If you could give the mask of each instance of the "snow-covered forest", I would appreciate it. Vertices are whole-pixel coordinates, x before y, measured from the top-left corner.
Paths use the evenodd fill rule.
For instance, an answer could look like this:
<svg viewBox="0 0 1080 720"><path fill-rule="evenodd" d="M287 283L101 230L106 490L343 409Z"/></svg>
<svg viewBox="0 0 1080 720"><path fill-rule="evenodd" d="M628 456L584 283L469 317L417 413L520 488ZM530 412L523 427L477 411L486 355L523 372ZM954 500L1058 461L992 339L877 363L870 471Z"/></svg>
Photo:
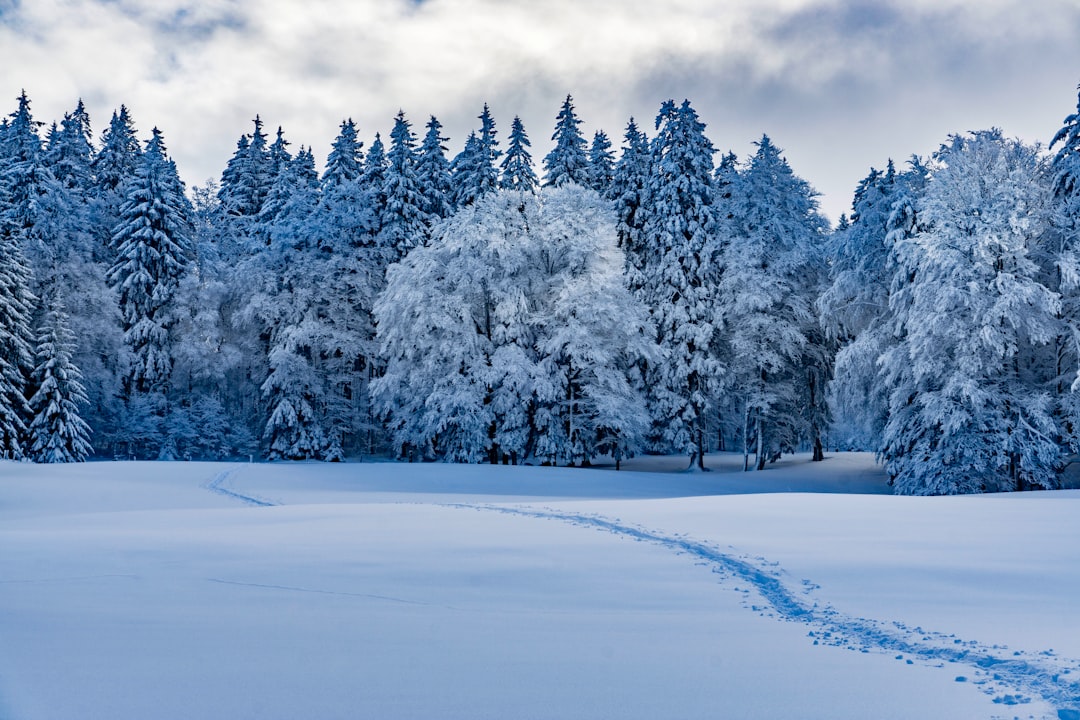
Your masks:
<svg viewBox="0 0 1080 720"><path fill-rule="evenodd" d="M131 112L122 106L97 134L81 101L56 124L37 121L25 92L0 127L0 457L50 463L105 458L401 459L573 465L649 452L682 453L698 466L708 451L739 451L749 469L801 448L877 450L900 494L940 494L1055 487L1066 458L1080 447L1080 177L1080 113L1069 115L1047 148L1025 144L994 129L946 137L937 152L869 171L834 229L819 212L812 185L796 175L771 137L761 136L751 157L719 153L690 102L664 102L653 123L627 122L619 148L603 130L587 139L569 95L557 113L548 152L536 163L531 139L517 117L503 139L487 105L455 156L435 116L419 128L400 112L385 139L345 119L325 161L254 119L217 181L186 187L157 127L142 140Z"/></svg>

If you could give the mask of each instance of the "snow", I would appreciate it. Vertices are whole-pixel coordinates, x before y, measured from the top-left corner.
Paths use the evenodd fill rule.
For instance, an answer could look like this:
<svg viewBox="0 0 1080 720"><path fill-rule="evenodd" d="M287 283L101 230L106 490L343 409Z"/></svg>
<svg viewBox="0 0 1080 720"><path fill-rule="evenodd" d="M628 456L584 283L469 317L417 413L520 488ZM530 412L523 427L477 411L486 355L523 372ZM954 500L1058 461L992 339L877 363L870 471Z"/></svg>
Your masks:
<svg viewBox="0 0 1080 720"><path fill-rule="evenodd" d="M821 463L789 457L759 473L735 473L742 456L710 456L711 473L682 473L686 458L637 458L624 464L640 472L592 469L393 464L95 463L59 467L0 462L0 716L3 720L169 718L921 718L1075 718L1080 710L1080 648L1075 599L1080 595L1080 491L941 498L893 497L869 455L840 453Z"/></svg>

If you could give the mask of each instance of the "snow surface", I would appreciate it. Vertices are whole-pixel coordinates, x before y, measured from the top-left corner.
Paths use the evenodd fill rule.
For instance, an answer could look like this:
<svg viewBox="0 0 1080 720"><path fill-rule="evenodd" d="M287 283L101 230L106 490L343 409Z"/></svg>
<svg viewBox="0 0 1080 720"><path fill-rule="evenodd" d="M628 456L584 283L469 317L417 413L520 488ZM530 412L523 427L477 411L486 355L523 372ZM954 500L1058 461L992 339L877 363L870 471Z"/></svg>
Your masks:
<svg viewBox="0 0 1080 720"><path fill-rule="evenodd" d="M742 457L711 456L716 473L678 472L686 459L640 458L626 464L637 470L381 464L94 463L59 467L0 462L0 719L381 718L1080 718L1080 531L1080 491L941 498L892 497L869 455L838 455L816 464L795 456L758 473L735 473Z"/></svg>

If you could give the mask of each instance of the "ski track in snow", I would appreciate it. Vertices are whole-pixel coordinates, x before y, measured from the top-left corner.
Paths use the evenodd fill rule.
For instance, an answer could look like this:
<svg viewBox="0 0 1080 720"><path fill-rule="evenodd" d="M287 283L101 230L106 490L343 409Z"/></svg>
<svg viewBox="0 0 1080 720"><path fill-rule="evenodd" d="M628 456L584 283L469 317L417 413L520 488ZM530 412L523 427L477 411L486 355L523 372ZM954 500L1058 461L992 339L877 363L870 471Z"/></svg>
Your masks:
<svg viewBox="0 0 1080 720"><path fill-rule="evenodd" d="M275 502L253 496L243 494L230 489L225 486L230 477L237 473L239 469L231 469L219 473L202 486L206 489L217 494L240 501L248 505L260 507L270 507L280 505Z"/></svg>
<svg viewBox="0 0 1080 720"><path fill-rule="evenodd" d="M829 645L858 651L894 654L897 660L944 668L946 664L968 666L970 675L956 675L956 682L970 682L1004 706L1026 705L1035 697L1056 708L1057 720L1080 720L1080 660L1059 657L1051 650L1034 653L1009 650L1003 645L988 645L901 623L849 616L828 605L821 605L808 596L817 586L804 580L802 594L792 591L782 580L783 572L776 564L737 556L681 535L669 535L598 516L553 511L451 503L450 507L561 521L578 526L607 531L620 536L661 546L692 557L726 579L746 582L761 597L766 605L745 604L760 614L810 626L808 636L815 645ZM749 596L749 591L736 585L735 589Z"/></svg>

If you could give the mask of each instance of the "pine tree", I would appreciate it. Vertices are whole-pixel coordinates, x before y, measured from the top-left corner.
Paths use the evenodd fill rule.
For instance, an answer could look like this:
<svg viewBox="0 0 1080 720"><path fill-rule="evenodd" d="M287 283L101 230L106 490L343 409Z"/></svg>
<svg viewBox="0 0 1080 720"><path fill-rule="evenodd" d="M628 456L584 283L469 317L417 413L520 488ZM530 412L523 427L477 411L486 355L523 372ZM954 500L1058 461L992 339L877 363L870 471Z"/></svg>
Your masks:
<svg viewBox="0 0 1080 720"><path fill-rule="evenodd" d="M118 292L125 332L124 340L133 355L125 379L125 388L129 394L163 392L167 387L171 370L170 330L175 320L171 302L189 257L190 208L174 165L168 157L161 132L155 128L142 156L136 178L129 184L127 198L121 210L121 221L112 238L118 258L107 276Z"/></svg>
<svg viewBox="0 0 1080 720"><path fill-rule="evenodd" d="M325 170L322 177L323 188L329 188L346 182L358 180L363 172L363 165L362 142L358 141L356 127L351 118L342 122L339 134L332 144L332 149L327 159Z"/></svg>
<svg viewBox="0 0 1080 720"><path fill-rule="evenodd" d="M814 393L814 406L808 409L803 384L810 381L812 390L824 390L821 368L809 375L803 361L820 354L809 344L811 331L816 329L817 317L811 306L818 293L815 281L825 266L817 247L824 225L818 213L814 194L805 181L796 176L769 137L763 136L752 159L732 190L731 219L726 222L727 237L719 258L724 271L718 285L719 316L735 395L743 417L744 466L752 437L756 440L757 469L762 469L767 460L794 448L805 429L797 425L801 409L818 410L824 407L824 392ZM811 423L819 434L824 428L823 419L814 412Z"/></svg>
<svg viewBox="0 0 1080 720"><path fill-rule="evenodd" d="M519 117L516 115L512 123L508 149L500 167L501 173L500 188L524 192L535 192L540 184L532 166L533 162L529 149L531 144Z"/></svg>
<svg viewBox="0 0 1080 720"><path fill-rule="evenodd" d="M252 283L240 321L254 326L260 338L265 338L264 378L259 389L266 404L266 413L261 420L269 459L325 459L332 451L326 423L327 384L329 380L323 366L323 345L332 331L322 320L331 307L327 295L336 289L329 270L333 246L326 245L328 252L320 249L320 185L312 153L304 147L276 178L263 211L273 215L267 218L268 247L246 261L242 272ZM358 185L358 177L331 187L327 192L333 194Z"/></svg>
<svg viewBox="0 0 1080 720"><path fill-rule="evenodd" d="M254 131L249 135L243 135L238 142L237 149L222 175L218 196L224 212L231 216L250 218L257 216L273 179L270 166L271 161L261 118L257 115L254 121Z"/></svg>
<svg viewBox="0 0 1080 720"><path fill-rule="evenodd" d="M604 131L600 130L595 133L589 154L588 181L587 185L603 196L608 196L614 177L614 158L611 152L611 142Z"/></svg>
<svg viewBox="0 0 1080 720"><path fill-rule="evenodd" d="M647 138L638 128L632 117L627 126L624 143L619 160L616 164L608 196L614 203L617 226L618 242L626 257L628 282L633 291L639 291L644 283L646 243L643 231L644 214L639 210L645 201L646 188L651 170L651 156Z"/></svg>
<svg viewBox="0 0 1080 720"><path fill-rule="evenodd" d="M121 105L119 111L114 111L109 126L102 134L101 148L93 160L92 168L96 184L100 193L120 192L124 184L135 176L141 151L136 135L133 121L125 105Z"/></svg>
<svg viewBox="0 0 1080 720"><path fill-rule="evenodd" d="M714 396L721 369L712 349L715 343L714 294L718 270L714 261L716 224L713 215L712 157L713 147L688 100L678 107L670 100L664 103L656 120L658 134L652 145L653 167L646 189L648 202L638 210L644 210L643 233L647 243L643 264L648 270L639 294L650 310L663 356L660 361L649 366L651 413L656 426L658 446L689 455L691 464L703 469L710 398Z"/></svg>
<svg viewBox="0 0 1080 720"><path fill-rule="evenodd" d="M31 318L36 299L30 291L31 273L9 224L0 217L0 458L19 459L23 457L24 438L26 429L25 420L30 415L24 396L27 374L33 368ZM0 188L0 203L4 197Z"/></svg>
<svg viewBox="0 0 1080 720"><path fill-rule="evenodd" d="M449 162L446 157L446 147L442 144L448 140L440 134L442 127L435 116L431 116L426 126L427 130L418 153L415 171L420 191L424 198L423 212L429 223L448 217L453 213L453 187Z"/></svg>
<svg viewBox="0 0 1080 720"><path fill-rule="evenodd" d="M1062 127L1051 141L1050 150L1057 148L1050 163L1052 178L1051 231L1047 249L1040 261L1046 274L1046 285L1061 295L1062 303L1060 330L1052 343L1052 379L1048 387L1054 398L1056 415L1067 442L1074 452L1080 449L1080 391L1080 349L1076 341L1080 336L1080 99L1076 111L1066 117Z"/></svg>
<svg viewBox="0 0 1080 720"><path fill-rule="evenodd" d="M579 129L581 122L575 114L571 96L568 94L557 117L555 130L551 139L557 144L544 159L544 186L560 186L571 182L584 186L589 185L589 165L586 150L586 142Z"/></svg>
<svg viewBox="0 0 1080 720"><path fill-rule="evenodd" d="M481 181L482 174L480 165L481 161L479 140L475 132L471 132L467 138L461 152L454 157L450 165L453 190L453 206L459 209L472 204L482 196Z"/></svg>
<svg viewBox="0 0 1080 720"><path fill-rule="evenodd" d="M289 143L284 137L283 129L280 125L277 130L274 143L269 146L268 153L268 181L271 186L280 174L284 171L292 159L292 156L288 149Z"/></svg>
<svg viewBox="0 0 1080 720"><path fill-rule="evenodd" d="M382 193L385 204L381 215L379 243L386 251L388 262L396 262L415 246L424 244L427 228L430 224L423 209L425 202L415 172L416 158L415 137L403 112L398 112L391 135L391 148L387 156L388 166L386 170Z"/></svg>
<svg viewBox="0 0 1080 720"><path fill-rule="evenodd" d="M452 179L454 190L454 205L459 208L473 203L485 194L495 191L498 187L498 173L496 162L501 155L496 137L495 122L486 103L480 116L481 128L479 132L473 132L467 137L463 150L454 159L451 165Z"/></svg>
<svg viewBox="0 0 1080 720"><path fill-rule="evenodd" d="M88 399L82 381L82 375L72 359L76 338L68 326L68 320L62 304L56 301L47 313L38 334L36 346L36 366L32 377L37 390L29 402L33 417L29 427L29 457L37 462L51 463L82 462L91 452L90 429L80 415L79 407L88 403Z"/></svg>
<svg viewBox="0 0 1080 720"><path fill-rule="evenodd" d="M65 188L87 193L93 184L92 164L94 157L89 117L81 98L72 113L65 114L54 144L47 153L45 161L54 176Z"/></svg>
<svg viewBox="0 0 1080 720"><path fill-rule="evenodd" d="M890 160L884 173L874 169L858 185L853 202L851 220L842 217L842 225L834 231L831 241L830 282L816 303L829 339L840 344L835 360L835 378L829 389L830 402L843 425L834 429L834 434L846 447L875 450L879 447L887 411L887 393L879 377L878 358L893 341L890 320L889 297L896 263L888 237L894 205L904 191L904 183Z"/></svg>

